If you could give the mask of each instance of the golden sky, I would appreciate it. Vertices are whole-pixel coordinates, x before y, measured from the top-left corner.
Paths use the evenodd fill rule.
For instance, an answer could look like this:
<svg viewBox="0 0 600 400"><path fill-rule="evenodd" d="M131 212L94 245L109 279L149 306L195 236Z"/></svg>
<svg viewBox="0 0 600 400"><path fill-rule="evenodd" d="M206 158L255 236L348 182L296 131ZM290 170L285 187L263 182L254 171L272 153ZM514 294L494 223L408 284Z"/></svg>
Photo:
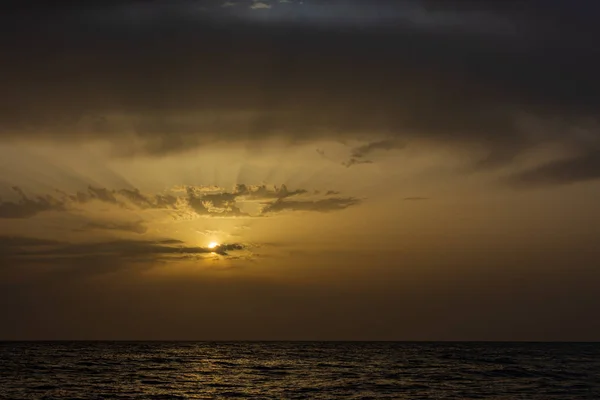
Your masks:
<svg viewBox="0 0 600 400"><path fill-rule="evenodd" d="M520 10L494 1L460 2L453 8L436 1L250 1L141 2L133 0L9 8L0 20L13 34L0 42L7 61L0 65L2 93L0 101L0 304L6 312L0 339L285 339L388 340L600 340L600 326L593 314L599 305L600 160L598 63L590 37L597 29L584 10L564 10L552 3L544 20L524 1Z"/></svg>

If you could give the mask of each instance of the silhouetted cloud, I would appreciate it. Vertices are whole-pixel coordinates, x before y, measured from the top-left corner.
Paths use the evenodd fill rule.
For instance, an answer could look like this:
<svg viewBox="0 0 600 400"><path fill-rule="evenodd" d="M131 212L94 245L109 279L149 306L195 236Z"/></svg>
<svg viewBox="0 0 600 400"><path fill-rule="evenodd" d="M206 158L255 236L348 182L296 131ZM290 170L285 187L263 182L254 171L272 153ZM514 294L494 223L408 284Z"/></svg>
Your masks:
<svg viewBox="0 0 600 400"><path fill-rule="evenodd" d="M0 259L7 263L19 261L23 262L44 263L58 263L66 260L85 269L86 263L80 261L101 257L105 262L108 258L120 261L142 261L146 262L194 258L205 258L213 253L228 257L230 253L243 250L247 247L240 243L224 243L213 249L205 247L189 246L182 241L169 239L163 240L116 240L97 242L71 243L33 238L0 236L0 248L1 252Z"/></svg>
<svg viewBox="0 0 600 400"><path fill-rule="evenodd" d="M176 186L169 192L150 195L142 193L137 189L127 189L117 190L89 187L85 193L81 191L71 194L56 190L57 195L38 196L31 198L17 187L13 188L22 199L15 201L0 201L0 218L10 218L15 219L32 217L39 213L49 211L72 211L84 209L86 204L96 201L116 207L121 210L162 210L173 214L176 218L197 217L257 217L261 215L243 212L241 208L245 203L258 202L263 204L272 211L279 206L269 208L268 205L285 199L298 198L297 204L308 203L321 204L322 208L329 204L333 204L333 199L328 198L326 202L315 201L314 197L328 197L340 193L330 190L323 195L303 189L289 190L286 185L277 186L237 184L232 190L214 186ZM90 229L119 230L140 233L144 233L146 229L142 222L128 223L110 221L104 222L91 221L85 226ZM359 202L347 202L349 206ZM320 211L320 207L314 207L314 211ZM334 199L342 202L349 199ZM293 207L287 210L293 212ZM303 209L308 211L310 206Z"/></svg>
<svg viewBox="0 0 600 400"><path fill-rule="evenodd" d="M17 187L12 187L21 197L17 202L9 201L4 201L0 200L0 218L12 219L27 218L31 217L41 212L48 211L64 211L65 209L64 204L51 196L37 196L33 198L28 197L21 189Z"/></svg>
<svg viewBox="0 0 600 400"><path fill-rule="evenodd" d="M21 199L16 201L0 200L0 218L14 219L29 218L34 216L39 213L49 211L67 211L72 210L79 206L95 201L101 202L124 208L128 207L127 202L131 202L136 208L145 209L151 208L160 209L165 209L174 208L177 199L173 196L169 195L160 194L150 197L142 195L137 189L133 190L125 189L120 191L103 188L97 188L89 186L86 192L79 191L73 194L69 194L59 190L56 190L57 195L29 196L23 192L20 188L15 186L13 189Z"/></svg>
<svg viewBox="0 0 600 400"><path fill-rule="evenodd" d="M243 250L247 247L243 245L238 243L233 243L231 244L221 244L216 247L212 249L210 249L212 253L215 253L221 255L227 255L231 252L242 250Z"/></svg>
<svg viewBox="0 0 600 400"><path fill-rule="evenodd" d="M299 201L279 199L276 201L267 205L263 210L263 214L274 213L285 211L305 211L328 212L342 210L360 203L360 200L353 198L326 198L328 199Z"/></svg>
<svg viewBox="0 0 600 400"><path fill-rule="evenodd" d="M245 216L236 205L236 194L227 192L209 193L204 193L196 194L195 187L188 187L187 192L187 201L189 206L199 215L241 216Z"/></svg>
<svg viewBox="0 0 600 400"><path fill-rule="evenodd" d="M351 159L341 164L349 168L350 167L354 165L367 164L373 164L373 161L371 160L362 160L355 158L351 158Z"/></svg>
<svg viewBox="0 0 600 400"><path fill-rule="evenodd" d="M373 162L370 160L366 160L363 158L377 150L384 150L388 151L394 149L399 149L405 146L404 144L400 144L395 140L387 139L385 140L377 141L365 144L357 147L352 150L351 155L349 160L342 164L348 167L359 164L369 164Z"/></svg>
<svg viewBox="0 0 600 400"><path fill-rule="evenodd" d="M234 191L235 197L242 196L249 199L256 199L260 200L271 199L279 199L291 197L308 193L308 191L304 189L300 189L289 191L286 185L284 184L279 187L275 186L271 188L266 186L266 185L250 186L243 184L238 184Z"/></svg>

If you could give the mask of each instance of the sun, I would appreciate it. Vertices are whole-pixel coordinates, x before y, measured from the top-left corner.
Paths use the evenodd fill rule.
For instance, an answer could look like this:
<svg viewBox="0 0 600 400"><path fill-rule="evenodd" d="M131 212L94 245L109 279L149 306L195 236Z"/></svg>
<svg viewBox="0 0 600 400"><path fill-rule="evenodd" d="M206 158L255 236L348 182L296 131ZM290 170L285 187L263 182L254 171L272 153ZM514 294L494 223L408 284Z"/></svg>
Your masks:
<svg viewBox="0 0 600 400"><path fill-rule="evenodd" d="M216 242L211 242L208 244L208 248L211 249L213 249L219 246L220 245Z"/></svg>

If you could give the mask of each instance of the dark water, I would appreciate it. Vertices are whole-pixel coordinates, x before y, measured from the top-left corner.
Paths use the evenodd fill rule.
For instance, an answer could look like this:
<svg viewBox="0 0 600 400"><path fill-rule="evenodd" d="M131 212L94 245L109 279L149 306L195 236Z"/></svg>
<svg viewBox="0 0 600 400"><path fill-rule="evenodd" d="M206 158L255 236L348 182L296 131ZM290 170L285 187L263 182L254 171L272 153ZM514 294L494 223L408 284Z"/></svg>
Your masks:
<svg viewBox="0 0 600 400"><path fill-rule="evenodd" d="M28 343L0 342L0 399L203 399L226 398L287 399L319 399L342 398L365 399L600 399L600 344L404 343L322 343L310 342L288 343L174 343L78 342Z"/></svg>

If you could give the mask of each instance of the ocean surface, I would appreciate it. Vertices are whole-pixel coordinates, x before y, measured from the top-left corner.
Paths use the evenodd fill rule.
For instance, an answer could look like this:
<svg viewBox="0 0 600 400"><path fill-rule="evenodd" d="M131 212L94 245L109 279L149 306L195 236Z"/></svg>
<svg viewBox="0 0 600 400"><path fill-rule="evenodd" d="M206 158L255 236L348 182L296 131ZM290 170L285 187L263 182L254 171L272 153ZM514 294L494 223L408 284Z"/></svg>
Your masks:
<svg viewBox="0 0 600 400"><path fill-rule="evenodd" d="M539 399L600 399L600 344L538 343L465 343L351 342L121 342L0 342L0 399L194 399L241 398L264 399Z"/></svg>

